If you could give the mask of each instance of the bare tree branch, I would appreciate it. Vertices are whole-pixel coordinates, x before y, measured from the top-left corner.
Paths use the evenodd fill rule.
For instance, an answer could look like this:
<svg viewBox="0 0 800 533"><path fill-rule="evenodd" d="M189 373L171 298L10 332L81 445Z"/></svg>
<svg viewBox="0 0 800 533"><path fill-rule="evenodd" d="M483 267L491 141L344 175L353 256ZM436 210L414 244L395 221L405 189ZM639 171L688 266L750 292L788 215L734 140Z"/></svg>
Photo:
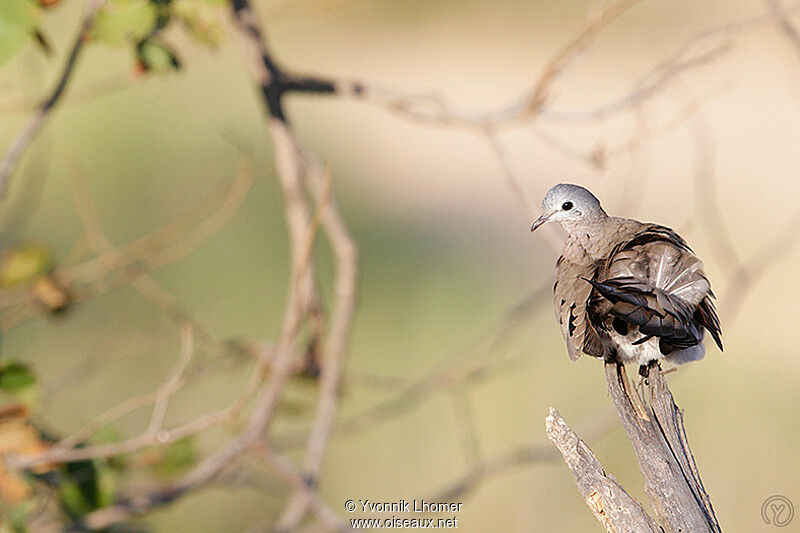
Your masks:
<svg viewBox="0 0 800 533"><path fill-rule="evenodd" d="M336 261L335 300L329 332L322 345L322 368L318 406L307 441L304 474L307 486L315 486L322 464L323 454L333 426L338 399L339 386L341 381L345 352L355 306L357 275L357 253L356 246L326 184L330 184L330 175L326 181L323 169L306 155L307 170L306 178L319 210L324 210L322 217L323 227L331 244ZM277 525L277 529L292 530L298 525L310 503L309 494L298 490Z"/></svg>
<svg viewBox="0 0 800 533"><path fill-rule="evenodd" d="M256 446L269 449L264 439L284 384L292 371L297 337L304 320L309 316L316 291L309 249L317 229L312 218L303 188L303 154L287 122L281 99L289 91L325 91L324 85L315 80L285 75L271 58L256 16L246 0L231 0L231 8L246 49L250 51L250 65L271 119L269 129L272 138L277 172L283 195L285 216L289 231L291 248L290 267L290 288L281 333L272 358L262 359L253 376L264 376L267 362L271 373L260 388L252 411L242 432L201 462L188 474L171 486L141 495L85 517L84 523L94 528L103 527L126 517L172 501L184 493L202 487L219 475L244 453ZM309 446L307 465L310 474L316 476L335 405L335 398L355 293L355 249L343 223L331 206L332 200L323 196L320 181L312 183L312 189L317 195L322 220L340 263L337 279L337 292L340 296L336 308L339 318L334 320L326 345L328 352L329 374L322 392L319 413L326 419L316 425ZM302 511L314 502L308 492L311 486L306 478L301 482L306 489L298 492L303 502ZM258 379L250 382L258 384Z"/></svg>
<svg viewBox="0 0 800 533"><path fill-rule="evenodd" d="M556 444L574 475L580 491L597 517L609 531L663 531L670 533L707 531L713 533L721 532L710 499L703 485L696 463L689 447L683 422L683 414L677 407L657 363L651 363L645 385L650 399L646 406L632 389L622 364L605 363L605 371L609 394L632 444L645 482L645 488L661 527L646 515L641 506L630 498L613 478L608 478L600 464L585 444L566 425L554 409L547 418L547 436Z"/></svg>
<svg viewBox="0 0 800 533"><path fill-rule="evenodd" d="M608 475L592 451L564 421L556 410L551 408L550 413L546 419L546 432L549 439L558 449L574 476L579 490L590 509L601 524L611 533L638 533L647 532L659 533L663 531L634 498L630 496L613 476Z"/></svg>
<svg viewBox="0 0 800 533"><path fill-rule="evenodd" d="M688 531L697 532L705 531L716 532L721 531L708 496L704 488L685 434L682 412L676 406L658 365L653 365L645 382L650 397L646 412L638 408L623 366L619 364L607 363L605 367L609 393L633 446L645 483L645 491L649 497L660 523L670 532Z"/></svg>

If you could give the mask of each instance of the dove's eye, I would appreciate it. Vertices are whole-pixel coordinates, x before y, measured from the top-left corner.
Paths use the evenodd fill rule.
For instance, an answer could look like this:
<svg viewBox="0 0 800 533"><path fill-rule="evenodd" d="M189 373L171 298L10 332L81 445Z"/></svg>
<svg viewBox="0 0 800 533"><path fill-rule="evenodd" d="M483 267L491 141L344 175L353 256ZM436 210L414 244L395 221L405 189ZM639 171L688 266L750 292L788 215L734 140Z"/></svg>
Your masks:
<svg viewBox="0 0 800 533"><path fill-rule="evenodd" d="M562 203L562 210L567 211L571 210L573 207L573 203L569 201Z"/></svg>

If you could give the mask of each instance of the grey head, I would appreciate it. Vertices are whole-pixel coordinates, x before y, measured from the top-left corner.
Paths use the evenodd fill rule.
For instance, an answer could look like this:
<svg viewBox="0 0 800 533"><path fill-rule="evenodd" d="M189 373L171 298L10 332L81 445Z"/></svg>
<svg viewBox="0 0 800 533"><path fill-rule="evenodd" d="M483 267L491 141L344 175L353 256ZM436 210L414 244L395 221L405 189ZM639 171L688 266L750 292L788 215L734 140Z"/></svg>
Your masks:
<svg viewBox="0 0 800 533"><path fill-rule="evenodd" d="M550 222L558 222L567 230L585 223L593 223L606 218L607 216L598 199L589 191L585 188L574 184L557 184L546 193L542 202L543 213L532 225L531 232L544 224Z"/></svg>

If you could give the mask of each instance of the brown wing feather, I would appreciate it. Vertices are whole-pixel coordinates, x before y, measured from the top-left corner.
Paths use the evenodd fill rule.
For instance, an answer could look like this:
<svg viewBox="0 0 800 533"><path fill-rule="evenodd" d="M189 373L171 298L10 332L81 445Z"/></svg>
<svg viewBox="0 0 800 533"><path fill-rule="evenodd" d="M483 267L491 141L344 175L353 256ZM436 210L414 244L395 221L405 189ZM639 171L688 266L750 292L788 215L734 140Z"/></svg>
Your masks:
<svg viewBox="0 0 800 533"><path fill-rule="evenodd" d="M594 278L597 273L597 265L590 263L577 263L568 261L561 257L557 264L557 279L554 289L554 305L556 313L568 350L569 355L572 360L578 359L583 352L596 356L602 356L602 344L594 327L587 318L586 306L593 287L582 279L588 277Z"/></svg>
<svg viewBox="0 0 800 533"><path fill-rule="evenodd" d="M595 327L602 330L611 328L615 319L637 328L644 338L658 337L663 354L691 347L702 341L703 328L707 329L721 348L719 321L711 299L710 285L702 269L702 264L682 238L669 228L656 225L646 225L631 237L617 244L607 258L596 279L589 278L585 281L595 289L590 311Z"/></svg>

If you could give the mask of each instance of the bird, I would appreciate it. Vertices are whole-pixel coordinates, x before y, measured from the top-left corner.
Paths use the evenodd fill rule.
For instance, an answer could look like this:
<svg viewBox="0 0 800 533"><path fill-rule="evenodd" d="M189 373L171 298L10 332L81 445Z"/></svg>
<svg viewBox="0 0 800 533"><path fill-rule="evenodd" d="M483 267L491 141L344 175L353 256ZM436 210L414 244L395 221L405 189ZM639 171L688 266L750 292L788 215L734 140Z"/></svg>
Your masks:
<svg viewBox="0 0 800 533"><path fill-rule="evenodd" d="M637 363L642 376L646 377L652 364L662 360L678 365L701 359L706 354L703 341L706 330L723 351L720 322L713 301L714 295L702 264L683 238L670 227L607 215L597 198L587 189L578 185L562 183L552 187L543 198L541 215L532 223L531 232L547 223L559 223L568 236L556 265L556 279L553 290L555 312L571 359L576 360L583 354L618 363Z"/></svg>

